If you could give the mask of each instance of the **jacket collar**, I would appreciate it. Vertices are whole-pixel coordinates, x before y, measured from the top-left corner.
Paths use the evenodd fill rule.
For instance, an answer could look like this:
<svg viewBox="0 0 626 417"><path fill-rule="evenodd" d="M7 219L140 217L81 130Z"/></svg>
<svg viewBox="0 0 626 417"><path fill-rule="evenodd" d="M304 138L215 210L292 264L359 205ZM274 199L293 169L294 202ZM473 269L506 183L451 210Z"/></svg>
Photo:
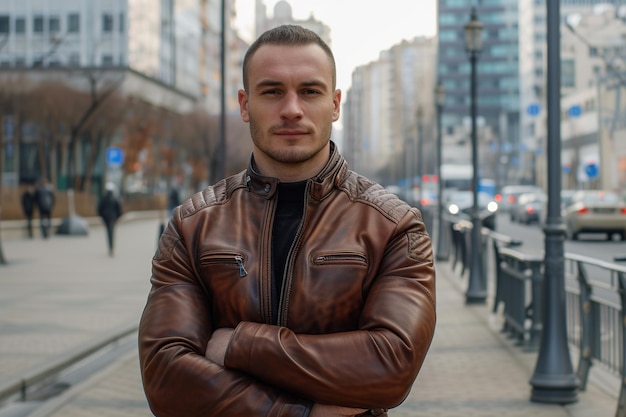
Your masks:
<svg viewBox="0 0 626 417"><path fill-rule="evenodd" d="M330 156L328 161L319 173L308 180L309 184L310 196L318 200L322 199L332 191L336 187L345 181L348 170L347 161L340 155L334 142L330 140ZM264 198L269 199L275 195L280 180L276 178L261 175L255 168L254 159L254 155L251 155L248 167L244 177L248 190Z"/></svg>

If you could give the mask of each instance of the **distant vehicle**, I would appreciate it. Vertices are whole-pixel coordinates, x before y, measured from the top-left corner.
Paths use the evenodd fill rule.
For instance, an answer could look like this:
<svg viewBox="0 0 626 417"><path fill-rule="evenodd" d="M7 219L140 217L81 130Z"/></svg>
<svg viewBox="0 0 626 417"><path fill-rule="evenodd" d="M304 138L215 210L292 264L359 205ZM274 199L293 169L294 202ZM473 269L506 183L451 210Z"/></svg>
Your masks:
<svg viewBox="0 0 626 417"><path fill-rule="evenodd" d="M442 164L440 170L440 179L442 182L442 189L471 190L472 188L473 168L471 164Z"/></svg>
<svg viewBox="0 0 626 417"><path fill-rule="evenodd" d="M563 209L567 207L570 203L574 194L575 194L576 190L566 189L565 190L561 190L560 194L561 200L561 208Z"/></svg>
<svg viewBox="0 0 626 417"><path fill-rule="evenodd" d="M442 188L446 190L472 191L473 171L473 167L469 164L455 164L450 163L441 165L441 174ZM494 179L478 177L478 192L482 192L493 197L495 195L496 183Z"/></svg>
<svg viewBox="0 0 626 417"><path fill-rule="evenodd" d="M611 240L615 233L619 234L622 240L626 240L626 203L615 193L611 191L597 190L581 190L574 193L570 203L563 211L563 218L566 228L566 234L568 239L577 240L581 233L607 233L607 240Z"/></svg>
<svg viewBox="0 0 626 417"><path fill-rule="evenodd" d="M503 212L510 212L512 208L517 202L518 196L524 193L542 192L541 188L533 185L509 185L503 187L500 193L495 196L496 201L499 205L499 209Z"/></svg>
<svg viewBox="0 0 626 417"><path fill-rule="evenodd" d="M517 203L510 208L510 217L512 221L528 224L536 222L539 223L544 217L543 212L545 209L547 201L547 195L543 192L534 192L530 193L524 193L519 195L517 199Z"/></svg>
<svg viewBox="0 0 626 417"><path fill-rule="evenodd" d="M446 196L446 206L449 213L453 215L457 215L463 213L468 216L470 216L473 205L473 191L463 191L455 190L449 192ZM498 209L498 205L488 193L482 192L478 192L478 208L481 210L483 219L482 222L485 227L495 230L496 222L496 216Z"/></svg>

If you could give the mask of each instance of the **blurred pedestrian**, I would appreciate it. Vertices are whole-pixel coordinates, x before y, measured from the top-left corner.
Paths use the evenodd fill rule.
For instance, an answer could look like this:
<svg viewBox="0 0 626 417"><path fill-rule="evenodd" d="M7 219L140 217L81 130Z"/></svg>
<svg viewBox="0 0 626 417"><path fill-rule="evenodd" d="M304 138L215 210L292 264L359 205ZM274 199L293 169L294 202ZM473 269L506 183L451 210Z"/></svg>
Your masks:
<svg viewBox="0 0 626 417"><path fill-rule="evenodd" d="M51 185L45 177L40 182L35 192L37 206L40 216L40 226L43 239L48 239L51 227L51 214L55 204L55 196Z"/></svg>
<svg viewBox="0 0 626 417"><path fill-rule="evenodd" d="M173 209L180 205L180 195L179 191L177 187L173 187L170 192L168 198L168 218L172 218Z"/></svg>
<svg viewBox="0 0 626 417"><path fill-rule="evenodd" d="M21 201L24 214L26 221L27 234L29 238L33 238L33 233L32 222L36 203L35 198L35 190L31 184L27 184L22 195Z"/></svg>
<svg viewBox="0 0 626 417"><path fill-rule="evenodd" d="M121 203L114 193L115 187L113 183L108 182L105 187L105 193L99 202L97 211L105 226L107 235L107 241L109 256L114 256L114 231L116 222L122 214L122 207Z"/></svg>
<svg viewBox="0 0 626 417"><path fill-rule="evenodd" d="M317 34L300 26L284 25L265 32L250 47L243 60L243 88L238 93L241 119L249 125L253 148L247 169L203 189L174 209L152 261L152 287L139 325L139 352L143 386L152 411L157 417L384 416L407 397L429 348L435 329L435 272L430 239L419 211L350 168L331 139L332 123L339 119L341 90L337 89L333 52Z"/></svg>

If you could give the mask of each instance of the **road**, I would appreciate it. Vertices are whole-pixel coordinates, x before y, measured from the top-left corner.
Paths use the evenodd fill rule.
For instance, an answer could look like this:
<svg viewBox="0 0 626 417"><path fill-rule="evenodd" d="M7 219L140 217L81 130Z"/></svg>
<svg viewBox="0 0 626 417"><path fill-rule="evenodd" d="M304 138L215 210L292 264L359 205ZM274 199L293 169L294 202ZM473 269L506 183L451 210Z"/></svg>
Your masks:
<svg viewBox="0 0 626 417"><path fill-rule="evenodd" d="M564 245L564 249L566 253L573 253L603 260L613 262L615 257L622 257L626 256L626 241L615 240L607 242L605 234L581 234L580 239L576 241L565 240ZM541 226L536 224L526 225L511 222L508 215L499 213L497 219L497 223L496 230L501 233L512 237L523 242L523 245L517 249L525 253L532 254L542 254L544 249L545 235Z"/></svg>

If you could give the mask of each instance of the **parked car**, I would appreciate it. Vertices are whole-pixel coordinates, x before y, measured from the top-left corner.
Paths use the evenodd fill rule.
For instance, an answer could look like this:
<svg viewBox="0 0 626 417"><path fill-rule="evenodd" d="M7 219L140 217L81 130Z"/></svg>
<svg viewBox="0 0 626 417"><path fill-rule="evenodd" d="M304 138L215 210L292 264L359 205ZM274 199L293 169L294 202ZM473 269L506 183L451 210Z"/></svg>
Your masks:
<svg viewBox="0 0 626 417"><path fill-rule="evenodd" d="M512 221L528 224L535 222L540 223L544 216L543 213L545 209L547 201L547 195L543 192L532 192L530 193L523 193L518 196L516 204L511 207L510 212L510 217Z"/></svg>
<svg viewBox="0 0 626 417"><path fill-rule="evenodd" d="M502 188L500 193L495 195L495 200L498 204L500 212L510 212L512 208L517 202L518 196L524 193L538 192L542 192L541 188L534 185L510 185L502 187Z"/></svg>
<svg viewBox="0 0 626 417"><path fill-rule="evenodd" d="M468 191L451 190L445 193L446 202L445 204L450 214L455 215L462 213L467 216L471 216L471 212L473 205L473 191ZM496 224L496 216L498 209L498 205L492 197L488 193L482 192L478 192L478 207L481 212L482 222L485 227L495 230Z"/></svg>
<svg viewBox="0 0 626 417"><path fill-rule="evenodd" d="M607 233L607 240L611 240L615 233L619 234L622 240L626 240L626 203L615 193L611 191L599 190L580 190L573 194L572 198L569 205L563 209L563 218L566 228L566 234L568 239L574 240L578 239L580 233Z"/></svg>

